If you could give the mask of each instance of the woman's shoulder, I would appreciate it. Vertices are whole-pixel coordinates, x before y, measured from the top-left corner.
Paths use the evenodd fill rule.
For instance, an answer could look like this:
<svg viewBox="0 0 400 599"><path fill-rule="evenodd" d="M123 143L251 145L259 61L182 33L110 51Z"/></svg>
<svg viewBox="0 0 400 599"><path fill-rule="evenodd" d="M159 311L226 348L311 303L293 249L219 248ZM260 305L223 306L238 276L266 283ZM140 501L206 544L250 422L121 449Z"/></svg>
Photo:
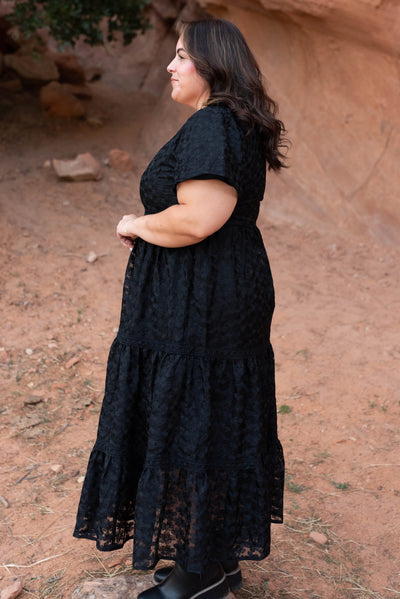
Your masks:
<svg viewBox="0 0 400 599"><path fill-rule="evenodd" d="M211 137L216 140L219 137L235 137L239 138L241 135L241 129L233 113L228 106L221 104L216 104L203 107L191 115L181 128L177 135L178 138L192 135L204 137Z"/></svg>

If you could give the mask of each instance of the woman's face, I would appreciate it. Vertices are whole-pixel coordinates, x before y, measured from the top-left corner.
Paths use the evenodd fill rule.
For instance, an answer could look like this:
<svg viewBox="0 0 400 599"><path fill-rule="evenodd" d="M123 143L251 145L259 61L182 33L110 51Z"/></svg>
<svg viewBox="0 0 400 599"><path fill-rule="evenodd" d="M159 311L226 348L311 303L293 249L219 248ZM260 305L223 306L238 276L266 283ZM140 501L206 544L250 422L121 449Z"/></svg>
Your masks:
<svg viewBox="0 0 400 599"><path fill-rule="evenodd" d="M171 95L172 99L180 103L188 105L196 109L201 108L207 99L209 92L209 87L206 81L198 74L192 61L183 46L182 38L179 38L176 47L176 55L167 68L168 73L170 73L172 89Z"/></svg>

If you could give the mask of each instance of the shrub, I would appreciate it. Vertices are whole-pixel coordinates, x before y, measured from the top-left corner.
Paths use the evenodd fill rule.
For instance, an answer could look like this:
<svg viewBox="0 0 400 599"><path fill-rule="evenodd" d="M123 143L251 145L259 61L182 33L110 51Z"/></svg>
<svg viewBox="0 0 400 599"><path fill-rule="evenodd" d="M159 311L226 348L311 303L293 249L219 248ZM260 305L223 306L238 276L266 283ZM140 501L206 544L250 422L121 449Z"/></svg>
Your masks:
<svg viewBox="0 0 400 599"><path fill-rule="evenodd" d="M124 44L129 44L139 31L143 34L149 26L149 22L144 13L145 6L150 4L150 0L99 0L44 0L38 3L33 0L17 0L11 19L27 37L38 29L48 27L50 33L60 44L65 45L74 44L81 36L89 45L100 45L115 39L117 31L122 33Z"/></svg>

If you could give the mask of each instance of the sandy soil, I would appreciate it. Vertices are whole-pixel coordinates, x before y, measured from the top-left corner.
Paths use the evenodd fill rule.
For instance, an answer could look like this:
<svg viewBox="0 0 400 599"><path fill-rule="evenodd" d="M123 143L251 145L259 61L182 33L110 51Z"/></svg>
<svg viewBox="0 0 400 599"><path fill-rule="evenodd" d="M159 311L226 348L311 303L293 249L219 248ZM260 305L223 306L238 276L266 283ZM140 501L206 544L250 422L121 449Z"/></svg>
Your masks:
<svg viewBox="0 0 400 599"><path fill-rule="evenodd" d="M104 123L96 128L86 123L49 120L40 113L36 97L27 92L0 99L3 118L0 129L2 156L0 166L1 198L1 281L2 337L0 341L1 428L0 439L0 591L17 578L24 584L21 598L68 598L80 580L129 573L131 546L112 554L97 552L91 543L71 538L79 493L100 410L108 348L116 332L127 252L115 237L114 228L121 215L138 208L138 179L145 163L137 133L152 110L148 97L110 94L99 84L89 110ZM277 304L272 337L276 355L280 436L286 452L287 469L285 525L274 526L272 554L265 562L243 564L245 585L238 598L394 598L399 596L400 448L400 342L398 330L399 298L399 249L382 246L367 238L354 238L346 230L302 228L269 219L267 203L260 223L275 277ZM104 167L103 179L97 182L61 183L42 163L51 157L66 158L87 150L102 161L113 146L130 151L135 158L135 169L126 175ZM327 543L321 544L309 537L311 532L322 532ZM93 264L86 260L91 250L99 256Z"/></svg>

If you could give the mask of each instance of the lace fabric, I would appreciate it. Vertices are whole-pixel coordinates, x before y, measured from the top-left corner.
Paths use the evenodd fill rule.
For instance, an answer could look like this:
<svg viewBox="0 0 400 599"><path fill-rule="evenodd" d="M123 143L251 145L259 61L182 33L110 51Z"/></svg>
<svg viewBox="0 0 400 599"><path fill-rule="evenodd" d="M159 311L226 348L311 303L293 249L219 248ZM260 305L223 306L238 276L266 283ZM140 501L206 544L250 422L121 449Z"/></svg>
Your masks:
<svg viewBox="0 0 400 599"><path fill-rule="evenodd" d="M147 213L157 212L177 202L176 183L187 178L220 178L238 189L238 203L229 222L204 242L182 248L161 248L138 239L128 261L124 286L120 327L109 354L105 393L97 435L82 491L74 536L95 540L98 548L106 551L122 547L128 539L134 539L133 566L138 569L152 569L160 558L178 560L187 570L200 573L209 560L263 559L270 551L270 522L282 522L284 459L277 432L273 350L268 339L274 306L273 282L263 242L255 223L265 184L265 164L257 131L246 137L228 107L212 106L195 113L180 130L158 153L141 178L141 197Z"/></svg>

